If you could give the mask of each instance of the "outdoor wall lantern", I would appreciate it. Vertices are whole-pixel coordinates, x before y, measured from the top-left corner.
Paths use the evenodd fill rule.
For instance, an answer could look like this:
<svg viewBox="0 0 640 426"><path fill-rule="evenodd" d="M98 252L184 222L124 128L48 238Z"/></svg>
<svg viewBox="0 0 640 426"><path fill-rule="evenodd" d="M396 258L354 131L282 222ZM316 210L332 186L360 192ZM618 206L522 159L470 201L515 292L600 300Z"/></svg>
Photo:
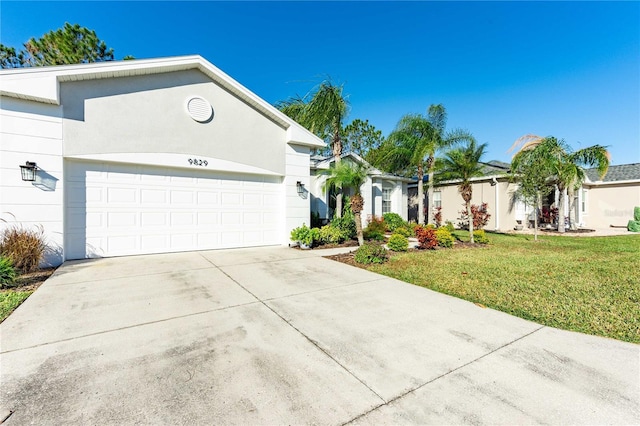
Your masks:
<svg viewBox="0 0 640 426"><path fill-rule="evenodd" d="M36 162L31 162L27 161L24 165L20 165L21 171L21 176L23 181L28 181L33 182L36 178L36 174L37 166Z"/></svg>
<svg viewBox="0 0 640 426"><path fill-rule="evenodd" d="M297 187L297 192L299 195L303 195L304 193L304 185L301 181L297 181L296 185Z"/></svg>

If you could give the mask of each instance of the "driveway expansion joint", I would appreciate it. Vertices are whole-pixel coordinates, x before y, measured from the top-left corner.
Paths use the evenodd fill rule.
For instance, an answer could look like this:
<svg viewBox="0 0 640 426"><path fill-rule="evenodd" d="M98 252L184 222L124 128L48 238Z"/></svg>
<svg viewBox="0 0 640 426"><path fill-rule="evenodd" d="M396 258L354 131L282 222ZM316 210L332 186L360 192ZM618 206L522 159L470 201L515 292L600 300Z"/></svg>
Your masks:
<svg viewBox="0 0 640 426"><path fill-rule="evenodd" d="M384 406L389 405L422 388L434 382L468 366L505 348L536 333L547 326L541 326L525 334L494 349L466 363L444 373L393 398L365 412L342 424L344 426L352 423L357 420L362 418Z"/></svg>
<svg viewBox="0 0 640 426"><path fill-rule="evenodd" d="M181 315L131 325L105 330L85 334L68 338L51 341L29 346L2 351L0 351L0 355L26 350L32 349L49 345L81 339L114 332L160 323L178 319L201 315L213 312L223 311L229 309L246 306L258 303L258 301L244 303L235 305L231 305L218 308Z"/></svg>
<svg viewBox="0 0 640 426"><path fill-rule="evenodd" d="M261 301L266 302L279 300L309 294L341 288L358 285L381 281L388 279L388 277L383 277L351 283L336 285L337 286L325 287L321 288L298 293L289 294L287 295L274 297L263 299L258 299Z"/></svg>
<svg viewBox="0 0 640 426"><path fill-rule="evenodd" d="M153 273L135 274L130 274L108 278L101 278L101 281L105 281L105 282L123 279L141 277L147 277L171 274L182 272L201 271L199 270L214 269L211 267L204 267L200 268L192 268L186 269L182 271L175 271L177 270L170 271ZM60 283L51 283L51 286L55 287L91 283L95 282L95 280L83 280L81 281L68 282ZM56 274L54 273L51 278L55 278Z"/></svg>
<svg viewBox="0 0 640 426"><path fill-rule="evenodd" d="M320 346L316 341L312 339L295 326L288 320L281 315L261 299L229 275L220 267L216 266L219 270L240 287L246 291L259 301L261 304L274 314L290 327L302 336L318 350L321 352L364 386L384 403L385 399L375 391L360 378L351 371Z"/></svg>

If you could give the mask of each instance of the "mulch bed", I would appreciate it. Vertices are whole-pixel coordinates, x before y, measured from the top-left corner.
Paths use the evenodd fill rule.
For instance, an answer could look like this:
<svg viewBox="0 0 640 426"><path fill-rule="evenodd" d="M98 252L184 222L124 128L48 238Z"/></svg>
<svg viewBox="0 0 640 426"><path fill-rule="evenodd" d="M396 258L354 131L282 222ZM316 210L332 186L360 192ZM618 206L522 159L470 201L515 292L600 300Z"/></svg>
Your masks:
<svg viewBox="0 0 640 426"><path fill-rule="evenodd" d="M333 255L323 256L325 258L365 269L367 265L360 264L355 261L355 250L351 252ZM471 244L470 242L456 241L452 249L475 249L484 248L486 245L478 244ZM391 257L409 252L421 252L426 250L415 248L411 248L404 252L398 252L388 251L389 257ZM436 247L432 250L451 250L443 247ZM357 242L354 244L341 247L356 247L358 246Z"/></svg>
<svg viewBox="0 0 640 426"><path fill-rule="evenodd" d="M55 267L53 268L46 268L37 270L33 272L19 275L18 277L11 287L1 290L0 291L34 291L52 275L56 269Z"/></svg>
<svg viewBox="0 0 640 426"><path fill-rule="evenodd" d="M581 234L595 232L595 230L591 229L582 229L572 230L568 229L563 233L568 234ZM539 231L552 234L563 234L554 229L539 228Z"/></svg>

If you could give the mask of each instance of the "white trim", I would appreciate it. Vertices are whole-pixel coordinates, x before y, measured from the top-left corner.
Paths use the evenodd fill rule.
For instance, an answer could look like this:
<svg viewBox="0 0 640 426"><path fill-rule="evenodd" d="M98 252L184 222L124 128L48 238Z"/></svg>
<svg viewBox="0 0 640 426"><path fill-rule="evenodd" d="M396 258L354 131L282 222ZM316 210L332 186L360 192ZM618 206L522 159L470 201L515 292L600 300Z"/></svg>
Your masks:
<svg viewBox="0 0 640 426"><path fill-rule="evenodd" d="M605 182L601 181L591 182L592 181L587 182L583 182L583 186L602 186L623 185L636 184L640 184L640 179L633 179L631 180L627 180L611 181Z"/></svg>
<svg viewBox="0 0 640 426"><path fill-rule="evenodd" d="M275 176L284 176L283 174L260 168L236 162L208 157L185 154L163 153L112 153L108 154L93 154L66 156L63 158L68 159L86 160L104 162L111 162L137 164L153 166L179 168L195 170L212 171L219 171L235 173L242 173ZM202 165L194 165L189 163L189 159L195 159L202 160Z"/></svg>

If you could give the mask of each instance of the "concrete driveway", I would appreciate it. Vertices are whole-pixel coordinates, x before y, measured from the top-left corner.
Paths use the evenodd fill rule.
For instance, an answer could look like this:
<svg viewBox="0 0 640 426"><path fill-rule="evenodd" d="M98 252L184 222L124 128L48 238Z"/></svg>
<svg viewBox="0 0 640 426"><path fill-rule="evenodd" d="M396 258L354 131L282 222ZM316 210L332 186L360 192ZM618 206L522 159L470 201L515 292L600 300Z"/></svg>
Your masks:
<svg viewBox="0 0 640 426"><path fill-rule="evenodd" d="M283 247L138 256L67 263L0 326L1 409L13 411L6 424L488 424L640 424L640 346L553 329L320 257L327 251L304 252Z"/></svg>

